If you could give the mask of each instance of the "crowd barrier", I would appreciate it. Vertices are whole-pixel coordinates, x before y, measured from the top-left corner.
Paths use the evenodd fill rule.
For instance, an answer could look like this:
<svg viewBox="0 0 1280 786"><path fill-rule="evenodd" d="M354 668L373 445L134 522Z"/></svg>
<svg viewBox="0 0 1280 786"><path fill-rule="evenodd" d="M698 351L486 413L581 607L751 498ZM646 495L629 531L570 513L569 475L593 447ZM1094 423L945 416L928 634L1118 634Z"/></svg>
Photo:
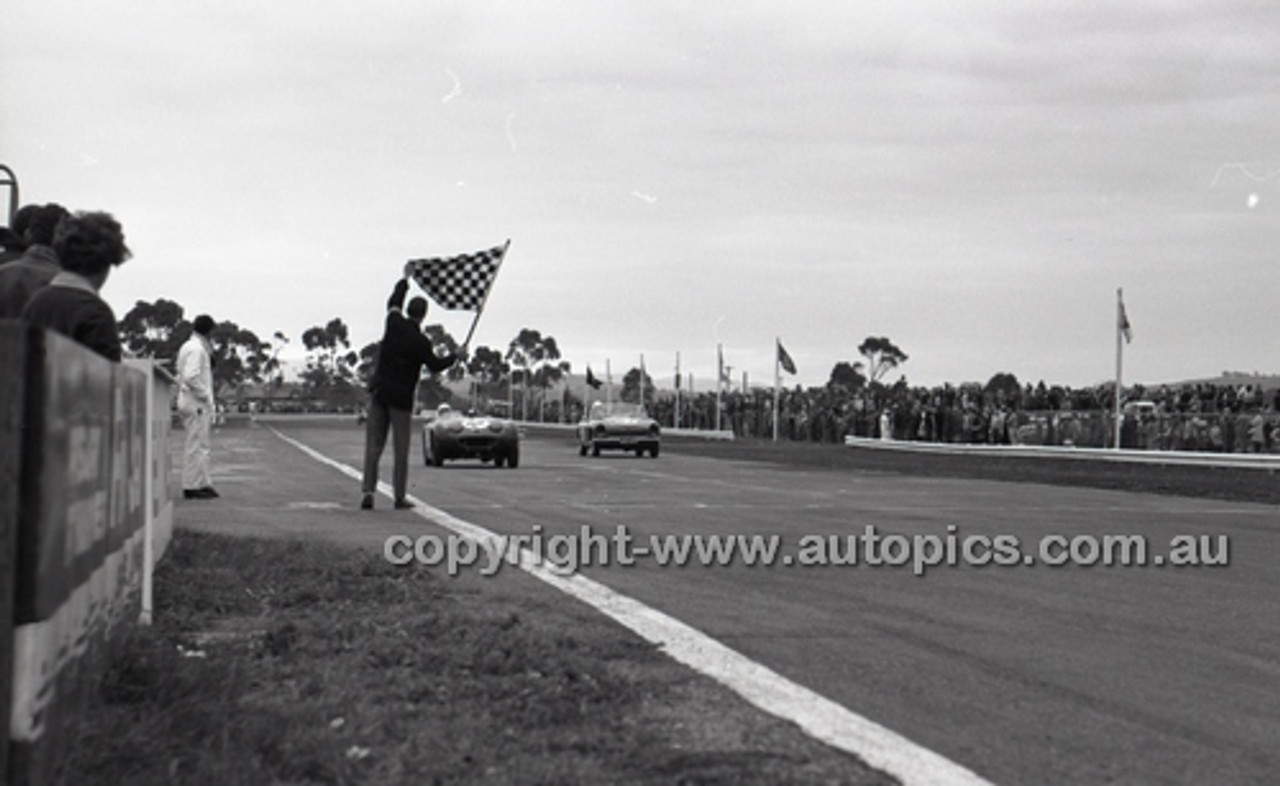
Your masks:
<svg viewBox="0 0 1280 786"><path fill-rule="evenodd" d="M0 770L9 784L42 784L56 781L60 761L75 744L80 718L122 630L151 618L151 572L167 546L172 531L175 490L168 454L171 380L144 360L113 364L71 341L15 321L0 321L0 570L4 575L0 597L0 688L7 711L3 716L8 745L0 745Z"/></svg>

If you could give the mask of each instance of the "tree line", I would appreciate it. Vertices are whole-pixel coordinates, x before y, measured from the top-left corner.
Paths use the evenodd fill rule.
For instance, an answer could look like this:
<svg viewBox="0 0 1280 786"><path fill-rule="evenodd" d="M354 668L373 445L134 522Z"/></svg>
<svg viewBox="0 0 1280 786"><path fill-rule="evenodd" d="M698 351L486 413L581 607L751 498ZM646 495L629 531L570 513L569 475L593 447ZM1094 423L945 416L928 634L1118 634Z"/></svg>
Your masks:
<svg viewBox="0 0 1280 786"><path fill-rule="evenodd" d="M566 380L572 369L553 336L525 327L503 347L477 346L446 372L423 379L418 401L429 408L454 397L449 383L469 379L471 403L515 398L516 414L528 420L531 410L540 418L544 407L581 407L581 398L573 391L565 391L563 401L548 402L548 392ZM306 328L298 337L305 354L297 379L303 397L333 409L353 408L363 403L364 391L377 362L379 341L354 349L347 324L338 316L327 322ZM223 398L243 398L251 387L259 391L282 388L286 383L280 355L291 339L280 329L265 337L231 320L218 321L211 335L215 385ZM139 301L118 322L122 345L133 356L155 359L172 370L179 349L193 330L184 308L175 301L161 298L151 302ZM856 349L866 362L839 361L832 367L826 389L848 395L867 395L884 388L884 377L907 361L907 354L886 336L868 336ZM622 376L616 394L620 399L654 406L657 389L647 371L633 367ZM461 346L441 324L428 324L423 329L439 352L457 353Z"/></svg>
<svg viewBox="0 0 1280 786"><path fill-rule="evenodd" d="M548 389L559 384L571 370L570 362L563 359L556 338L526 327L503 348L478 345L446 372L423 379L419 400L428 407L451 399L452 391L443 383L469 378L479 399L506 399L509 385L540 391L544 400ZM299 337L305 356L298 378L304 397L339 410L362 403L365 388L376 365L380 342L372 342L357 350L353 348L347 324L338 316L321 325L308 326ZM291 339L279 329L266 338L230 320L218 321L210 336L215 386L221 396L242 396L250 386L260 389L281 388L286 382L280 355ZM117 322L122 344L132 356L155 359L172 371L180 347L192 335L192 323L181 304L162 298L151 302L139 301ZM428 324L423 329L439 353L459 353L460 345L440 324ZM528 401L520 400L527 412Z"/></svg>

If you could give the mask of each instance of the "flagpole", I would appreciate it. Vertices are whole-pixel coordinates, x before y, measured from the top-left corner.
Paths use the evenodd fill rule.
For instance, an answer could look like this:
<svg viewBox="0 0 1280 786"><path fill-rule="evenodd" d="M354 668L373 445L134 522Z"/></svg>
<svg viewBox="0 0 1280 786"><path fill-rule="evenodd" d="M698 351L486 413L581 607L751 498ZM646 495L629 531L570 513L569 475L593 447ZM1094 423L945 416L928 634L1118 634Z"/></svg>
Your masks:
<svg viewBox="0 0 1280 786"><path fill-rule="evenodd" d="M612 404L612 384L610 359L606 358L606 405L608 406Z"/></svg>
<svg viewBox="0 0 1280 786"><path fill-rule="evenodd" d="M773 431L772 438L774 442L778 442L779 428L780 375L781 374L780 363L781 346L779 337L775 337L775 368L773 406Z"/></svg>
<svg viewBox="0 0 1280 786"><path fill-rule="evenodd" d="M692 371L688 373L688 382L687 389L689 392L689 398L691 402L696 401L694 390L694 375ZM696 417L691 416L691 427L696 429L698 424Z"/></svg>
<svg viewBox="0 0 1280 786"><path fill-rule="evenodd" d="M716 432L721 431L721 393L724 382L724 369L722 351L722 346L719 342L717 345L717 378L715 402L716 408L714 422Z"/></svg>
<svg viewBox="0 0 1280 786"><path fill-rule="evenodd" d="M642 408L644 407L645 399L645 366L643 352L640 355L639 382L639 402Z"/></svg>
<svg viewBox="0 0 1280 786"><path fill-rule="evenodd" d="M1123 325L1124 317L1123 308L1122 289L1118 287L1115 324L1116 342L1116 379L1114 395L1114 450L1121 450L1121 407L1123 340Z"/></svg>
<svg viewBox="0 0 1280 786"><path fill-rule="evenodd" d="M461 346L462 349L469 347L469 342L473 335L481 314L481 310L477 310L472 323L464 341Z"/></svg>
<svg viewBox="0 0 1280 786"><path fill-rule="evenodd" d="M680 424L680 409L681 389L680 366L680 354L677 350L676 357L674 382L675 390L675 404L673 422L673 427L679 428Z"/></svg>

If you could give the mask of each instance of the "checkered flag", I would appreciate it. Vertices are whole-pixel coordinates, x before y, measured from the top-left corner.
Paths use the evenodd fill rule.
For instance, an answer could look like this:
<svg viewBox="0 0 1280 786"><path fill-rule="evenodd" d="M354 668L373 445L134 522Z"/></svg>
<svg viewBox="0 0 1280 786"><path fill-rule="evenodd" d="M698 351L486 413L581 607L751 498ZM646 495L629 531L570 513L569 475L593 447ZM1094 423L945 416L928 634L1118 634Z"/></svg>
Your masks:
<svg viewBox="0 0 1280 786"><path fill-rule="evenodd" d="M481 311L509 245L509 240L506 244L483 251L451 257L437 257L409 260L405 266L405 275L410 276L442 307L449 310L464 310Z"/></svg>

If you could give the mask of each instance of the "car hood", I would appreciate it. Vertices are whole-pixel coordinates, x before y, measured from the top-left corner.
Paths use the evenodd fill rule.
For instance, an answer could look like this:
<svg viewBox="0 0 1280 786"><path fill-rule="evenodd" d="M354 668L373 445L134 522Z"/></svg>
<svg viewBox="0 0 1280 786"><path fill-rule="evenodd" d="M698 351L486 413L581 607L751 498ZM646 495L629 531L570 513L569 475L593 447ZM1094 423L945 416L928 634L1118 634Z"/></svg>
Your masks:
<svg viewBox="0 0 1280 786"><path fill-rule="evenodd" d="M446 431L489 431L491 426L496 425L504 431L512 427L512 422L501 418L478 416L480 417L468 417L436 421L432 424L434 428Z"/></svg>
<svg viewBox="0 0 1280 786"><path fill-rule="evenodd" d="M638 427L648 427L656 424L656 421L646 417L618 416L610 416L596 422L607 426L637 428Z"/></svg>

